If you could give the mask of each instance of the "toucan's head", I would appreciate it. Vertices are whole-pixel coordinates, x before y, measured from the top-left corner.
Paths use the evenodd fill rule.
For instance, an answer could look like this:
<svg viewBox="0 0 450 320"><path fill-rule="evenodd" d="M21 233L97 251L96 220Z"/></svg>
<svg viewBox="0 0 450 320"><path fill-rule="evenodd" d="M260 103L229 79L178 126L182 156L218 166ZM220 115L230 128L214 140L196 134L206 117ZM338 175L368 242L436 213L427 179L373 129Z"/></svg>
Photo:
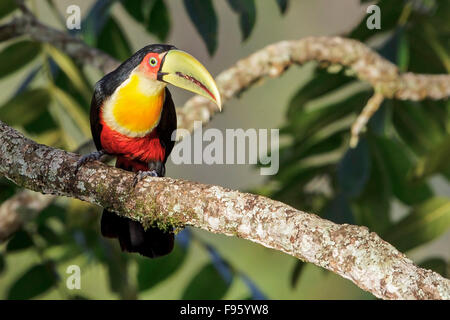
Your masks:
<svg viewBox="0 0 450 320"><path fill-rule="evenodd" d="M175 46L158 44L147 46L138 51L131 59L135 58L135 63L139 61L137 68L139 72L147 78L176 86L203 96L213 101L221 110L221 100L219 91L213 78L207 70L199 61L189 54L183 51L179 50Z"/></svg>

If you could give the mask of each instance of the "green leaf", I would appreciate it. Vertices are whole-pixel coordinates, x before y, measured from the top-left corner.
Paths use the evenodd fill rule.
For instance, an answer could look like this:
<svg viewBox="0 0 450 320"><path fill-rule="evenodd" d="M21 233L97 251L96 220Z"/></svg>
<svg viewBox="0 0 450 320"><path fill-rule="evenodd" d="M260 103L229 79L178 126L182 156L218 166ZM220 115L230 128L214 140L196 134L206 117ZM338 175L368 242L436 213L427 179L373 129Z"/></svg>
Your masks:
<svg viewBox="0 0 450 320"><path fill-rule="evenodd" d="M121 295L125 295L129 294L129 262L129 257L125 254L121 252L119 248L110 244L109 242L105 244L107 250L105 252L103 247L102 254L106 255L102 259L106 265L108 272L108 276L110 288L112 291Z"/></svg>
<svg viewBox="0 0 450 320"><path fill-rule="evenodd" d="M71 81L75 88L81 93L88 101L92 95L91 89L87 85L79 69L69 56L52 46L46 44L45 50L61 69L67 76Z"/></svg>
<svg viewBox="0 0 450 320"><path fill-rule="evenodd" d="M6 266L4 256L1 252L0 254L0 275L5 269L5 264Z"/></svg>
<svg viewBox="0 0 450 320"><path fill-rule="evenodd" d="M401 40L405 35L404 27L400 26L396 26L395 28L382 44L377 49L378 53L385 58L394 64L398 62L400 44Z"/></svg>
<svg viewBox="0 0 450 320"><path fill-rule="evenodd" d="M15 184L8 180L4 177L0 177L0 203L1 203L6 200L13 196L18 188Z"/></svg>
<svg viewBox="0 0 450 320"><path fill-rule="evenodd" d="M326 94L331 91L344 86L346 84L355 80L350 77L345 76L342 72L338 73L330 73L325 69L317 67L315 68L314 73L309 81L301 87L293 97L290 102L288 108L288 116L292 115L299 110L303 109L305 104L310 100L314 99Z"/></svg>
<svg viewBox="0 0 450 320"><path fill-rule="evenodd" d="M392 227L383 238L387 241L392 244L398 249L403 252L411 249L428 242L436 238L450 229L450 199L441 197L435 197L417 206L411 213L394 225Z"/></svg>
<svg viewBox="0 0 450 320"><path fill-rule="evenodd" d="M427 100L423 100L420 104L423 109L430 118L432 118L439 130L440 139L443 139L450 131L450 100L432 100L428 99Z"/></svg>
<svg viewBox="0 0 450 320"><path fill-rule="evenodd" d="M337 173L338 184L341 192L348 197L352 198L360 195L366 184L370 174L371 160L370 158L368 145L366 139L361 138L356 148L352 148L348 149L338 166Z"/></svg>
<svg viewBox="0 0 450 320"><path fill-rule="evenodd" d="M61 129L62 136L62 140L65 147L74 151L82 142L86 141L86 137L79 129L65 109L55 103L50 106L50 111L52 118L62 130Z"/></svg>
<svg viewBox="0 0 450 320"><path fill-rule="evenodd" d="M51 204L41 211L41 213L36 217L35 222L39 225L45 224L48 219L53 218L58 219L61 223L65 224L67 220L67 217L66 208L60 205L54 204L56 203L51 203Z"/></svg>
<svg viewBox="0 0 450 320"><path fill-rule="evenodd" d="M146 15L148 11L148 10L144 10L144 1L142 0L122 0L121 3L122 5L131 16L139 23L141 23L146 20ZM154 1L145 1L148 5L148 9L150 9L153 5Z"/></svg>
<svg viewBox="0 0 450 320"><path fill-rule="evenodd" d="M21 276L10 288L8 292L7 298L11 300L22 300L31 299L40 295L48 290L56 284L56 279L52 272L51 266L48 264L42 264L40 265L36 265L32 267Z"/></svg>
<svg viewBox="0 0 450 320"><path fill-rule="evenodd" d="M121 28L115 18L110 17L107 21L99 36L97 40L97 48L101 49L117 59L122 61L130 57L132 54L131 48L128 40L126 36L123 32L123 28Z"/></svg>
<svg viewBox="0 0 450 320"><path fill-rule="evenodd" d="M410 205L422 202L432 196L432 192L426 183L413 184L412 185L408 179L408 173L413 166L412 160L406 149L402 144L384 137L377 137L376 140L377 147L386 166L391 182L393 192L396 197L403 202Z"/></svg>
<svg viewBox="0 0 450 320"><path fill-rule="evenodd" d="M240 15L240 24L243 40L246 40L249 36L255 24L256 18L256 11L255 4L254 0L228 0L228 2L233 11Z"/></svg>
<svg viewBox="0 0 450 320"><path fill-rule="evenodd" d="M14 252L22 250L29 248L33 246L33 241L27 232L22 230L18 230L14 235L12 239L8 241L7 246L6 248L7 252Z"/></svg>
<svg viewBox="0 0 450 320"><path fill-rule="evenodd" d="M168 9L164 1L162 0L122 0L121 3L129 14L139 23L145 26L147 31L155 35L162 41L166 41L170 28L170 17Z"/></svg>
<svg viewBox="0 0 450 320"><path fill-rule="evenodd" d="M324 126L319 130L310 135L305 139L301 136L293 141L290 145L282 146L280 149L280 168L279 172L283 172L284 169L292 165L298 164L299 160L315 155L318 155L328 153L335 151L339 152L347 150L348 146L348 139L345 137L349 135L351 125L352 125L356 118L356 115L350 114L341 119ZM290 131L284 132L284 127L282 130L282 135L288 135Z"/></svg>
<svg viewBox="0 0 450 320"><path fill-rule="evenodd" d="M0 1L0 19L14 11L17 8L15 0L4 0Z"/></svg>
<svg viewBox="0 0 450 320"><path fill-rule="evenodd" d="M367 40L373 36L380 33L392 30L397 26L399 19L403 11L404 5L400 4L397 2L389 0L381 0L376 4L380 7L381 15L381 29L372 29L367 28L367 20L370 14L366 14L357 27L350 33L349 37L357 39L363 41Z"/></svg>
<svg viewBox="0 0 450 320"><path fill-rule="evenodd" d="M418 265L422 268L429 269L433 271L438 273L444 277L448 277L449 273L448 272L448 268L449 268L447 263L444 259L437 257L432 257L434 258L429 258Z"/></svg>
<svg viewBox="0 0 450 320"><path fill-rule="evenodd" d="M283 168L283 171L278 173L276 177L282 184L279 188L272 196L281 200L288 191L292 190L296 193L304 188L304 186L316 176L319 175L325 175L331 172L331 169L334 169L336 162L340 159L342 155L335 152L330 153L326 153L310 157L303 159L297 163L286 168Z"/></svg>
<svg viewBox="0 0 450 320"><path fill-rule="evenodd" d="M70 300L88 300L90 299L85 296L80 295L78 294L74 294L76 295L71 295L70 298Z"/></svg>
<svg viewBox="0 0 450 320"><path fill-rule="evenodd" d="M189 16L195 27L205 43L207 47L209 54L212 55L214 54L217 48L217 35L218 23L215 11L213 5L212 0L184 0L184 4Z"/></svg>
<svg viewBox="0 0 450 320"><path fill-rule="evenodd" d="M276 0L276 1L281 13L284 14L286 13L288 6L288 2L290 1L286 0Z"/></svg>
<svg viewBox="0 0 450 320"><path fill-rule="evenodd" d="M393 123L396 130L402 139L402 140L406 142L416 154L422 154L427 151L430 150L441 141L445 133L444 130L425 107L420 104L403 101L393 100L388 102L391 106L393 110Z"/></svg>
<svg viewBox="0 0 450 320"><path fill-rule="evenodd" d="M37 89L31 89L26 91L19 95L12 98L2 106L0 106L0 120L5 122L13 126L23 126L28 124L35 120L47 109L51 99L49 92L45 89L39 88Z"/></svg>
<svg viewBox="0 0 450 320"><path fill-rule="evenodd" d="M77 125L86 138L91 135L90 126L87 115L83 109L78 103L75 99L74 99L67 93L56 86L53 85L49 87L51 93L59 103L59 104Z"/></svg>
<svg viewBox="0 0 450 320"><path fill-rule="evenodd" d="M57 124L50 114L50 107L51 103L50 102L48 109L49 110L46 110L42 113L33 121L28 124L24 126L25 131L31 135L38 135L54 130L58 127Z"/></svg>
<svg viewBox="0 0 450 320"><path fill-rule="evenodd" d="M0 59L3 63L0 64L0 78L10 74L25 66L37 56L40 52L40 45L34 42L26 40L21 40L23 41L16 42L10 45L3 49L0 53Z"/></svg>
<svg viewBox="0 0 450 320"><path fill-rule="evenodd" d="M370 177L361 195L353 202L353 206L357 225L363 225L370 226L370 229L380 234L390 227L390 203L392 196L392 189L389 175L384 161L371 136L369 134L368 139L370 147L371 167Z"/></svg>
<svg viewBox="0 0 450 320"><path fill-rule="evenodd" d="M338 73L330 73L320 68L316 68L314 75L294 96L289 104L287 116L288 124L283 128L282 133L292 134L298 143L303 143L308 140L311 135L319 131L324 127L359 111L367 102L370 96L371 92L366 86L358 85L354 79L349 77L342 71ZM330 95L336 96L331 99Z"/></svg>
<svg viewBox="0 0 450 320"><path fill-rule="evenodd" d="M410 52L409 41L408 37L406 34L402 34L400 37L398 50L397 53L397 64L401 72L405 72L408 70L409 62L409 56Z"/></svg>
<svg viewBox="0 0 450 320"><path fill-rule="evenodd" d="M421 23L417 23L408 29L408 34L410 49L409 51L410 55L409 59L410 61L408 71L418 73L430 73L437 74L450 72L450 60L448 52L450 49L448 42L448 34L439 34L440 29L433 28L428 22L424 21Z"/></svg>
<svg viewBox="0 0 450 320"><path fill-rule="evenodd" d="M168 10L163 0L156 0L153 6L148 20L146 26L147 31L155 35L162 41L166 41L170 28L170 19Z"/></svg>
<svg viewBox="0 0 450 320"><path fill-rule="evenodd" d="M111 6L117 1L103 0L95 0L92 5L87 14L84 18L82 22L81 29L81 36L85 43L91 46L95 46L98 36L104 27L106 22L110 18L111 12Z"/></svg>
<svg viewBox="0 0 450 320"><path fill-rule="evenodd" d="M177 244L171 254L157 259L151 259L139 257L138 262L138 272L137 277L138 287L139 291L143 291L148 289L163 281L171 276L182 264L185 259L186 255L186 250Z"/></svg>
<svg viewBox="0 0 450 320"><path fill-rule="evenodd" d="M446 1L422 1L422 5L425 5L426 2L428 2L429 6L426 10L425 14L417 15L417 18L433 26L435 30L439 31L440 34L444 35L450 33L450 26L448 22L448 18L450 14L450 2ZM413 18L416 18L414 15Z"/></svg>
<svg viewBox="0 0 450 320"><path fill-rule="evenodd" d="M228 290L229 286L221 276L216 269L212 264L207 264L197 273L188 285L185 290L183 294L182 299L187 300L215 300L223 298Z"/></svg>
<svg viewBox="0 0 450 320"><path fill-rule="evenodd" d="M411 173L411 178L415 181L422 181L426 178L434 174L447 169L450 168L450 135L447 135L442 142L433 147L430 152L420 159L415 167Z"/></svg>
<svg viewBox="0 0 450 320"><path fill-rule="evenodd" d="M350 114L357 112L366 104L370 96L370 92L367 90L363 90L358 92L350 94L344 98L330 102L327 102L320 106L313 109L304 110L297 113L291 117L289 131L292 132L296 140L302 142L308 140L310 136L320 131L324 127L334 123L346 117Z"/></svg>

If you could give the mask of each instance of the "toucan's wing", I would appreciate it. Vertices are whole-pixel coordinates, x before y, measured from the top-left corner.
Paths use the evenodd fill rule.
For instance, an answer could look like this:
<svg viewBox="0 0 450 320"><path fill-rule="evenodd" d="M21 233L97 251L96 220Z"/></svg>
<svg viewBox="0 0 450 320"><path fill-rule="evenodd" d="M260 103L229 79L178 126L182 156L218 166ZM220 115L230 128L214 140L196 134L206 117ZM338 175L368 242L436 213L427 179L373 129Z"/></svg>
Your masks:
<svg viewBox="0 0 450 320"><path fill-rule="evenodd" d="M93 97L91 101L90 116L90 120L92 136L97 150L103 150L101 143L100 134L101 136L102 127L100 119L100 112L103 102L105 98L102 88L101 82L99 82L95 85Z"/></svg>
<svg viewBox="0 0 450 320"><path fill-rule="evenodd" d="M162 111L161 118L157 128L160 141L164 145L165 149L165 157L164 162L166 161L172 150L175 142L171 139L172 133L176 130L177 126L176 110L170 93L166 87L165 92L165 100L164 105Z"/></svg>
<svg viewBox="0 0 450 320"><path fill-rule="evenodd" d="M102 147L100 137L102 129L102 126L100 122L100 113L103 103L113 94L117 87L121 84L128 78L130 73L138 63L135 56L132 56L113 71L107 74L96 83L91 103L90 115L91 131L97 149L102 151Z"/></svg>

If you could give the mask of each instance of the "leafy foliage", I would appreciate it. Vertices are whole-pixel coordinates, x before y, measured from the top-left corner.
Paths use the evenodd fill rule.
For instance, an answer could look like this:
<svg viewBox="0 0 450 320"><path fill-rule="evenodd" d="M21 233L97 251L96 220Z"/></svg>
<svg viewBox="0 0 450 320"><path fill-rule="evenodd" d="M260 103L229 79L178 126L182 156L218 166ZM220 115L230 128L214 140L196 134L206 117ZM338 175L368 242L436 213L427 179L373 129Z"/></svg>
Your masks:
<svg viewBox="0 0 450 320"><path fill-rule="evenodd" d="M39 88L27 90L20 95L18 95L12 98L2 106L0 106L0 119L11 125L26 125L30 123L40 116L49 106L51 99L50 93L46 89Z"/></svg>
<svg viewBox="0 0 450 320"><path fill-rule="evenodd" d="M0 60L9 62L0 64L0 77L4 77L18 70L26 65L30 62L39 54L40 50L40 45L30 41L26 40L21 40L23 41L16 42L10 45L3 49L0 53Z"/></svg>
<svg viewBox="0 0 450 320"><path fill-rule="evenodd" d="M6 249L7 252L12 252L29 248L33 246L33 242L29 234L25 231L20 231L16 232L12 239L8 242Z"/></svg>
<svg viewBox="0 0 450 320"><path fill-rule="evenodd" d="M422 262L419 266L423 268L429 269L436 272L440 274L444 277L448 277L450 273L450 264L447 263L444 259L436 257L432 257Z"/></svg>
<svg viewBox="0 0 450 320"><path fill-rule="evenodd" d="M138 261L138 275L137 273L138 287L139 291L147 290L155 285L171 276L176 270L182 266L182 264L186 257L186 250L180 246L176 246L173 252L169 255L156 260L150 260L146 258L139 258Z"/></svg>
<svg viewBox="0 0 450 320"><path fill-rule="evenodd" d="M13 0L5 0L0 3L0 18L2 18L6 16L12 12L16 9L16 2Z"/></svg>
<svg viewBox="0 0 450 320"><path fill-rule="evenodd" d="M233 10L240 15L240 25L242 33L243 40L247 39L250 35L253 28L255 24L256 15L256 11L255 4L254 0L227 0Z"/></svg>
<svg viewBox="0 0 450 320"><path fill-rule="evenodd" d="M56 279L52 273L50 264L40 264L34 266L25 272L12 286L9 290L8 299L14 299L12 300L23 299L30 299L35 297L43 293L49 289L56 284Z"/></svg>
<svg viewBox="0 0 450 320"><path fill-rule="evenodd" d="M336 222L365 225L401 250L408 251L434 240L450 228L450 199L437 195L430 182L432 177L450 178L450 105L448 101L426 101L415 103L392 100L386 100L370 121L356 149L348 149L350 126L373 93L371 88L361 83L345 70L316 64L312 77L299 88L290 100L281 132L286 142L280 150L280 171L258 190L265 195L283 201L303 210L313 212ZM17 299L39 298L57 290L64 278L64 267L69 263L83 264L83 270L102 269L110 297L139 298L155 292L171 279L182 275L186 281L180 297L187 299L218 299L226 297L232 284L244 285L251 299L268 298L253 274L244 274L208 242L185 230L178 235L175 252L154 261L122 253L117 245L100 237L98 229L99 211L92 206L68 199L52 204L29 222L0 248L0 277L7 276L6 297ZM75 149L90 138L88 111L94 83L88 77L87 70L50 44L38 44L29 40L20 39L7 42L0 51L0 61L9 61L0 65L0 77L4 79L26 70L23 80L0 108L0 119L18 128L39 142L71 150ZM449 19L450 15L450 1L394 1L382 0L377 2L382 12L382 30L368 30L365 17L348 35L358 40L368 42L378 38L384 41L376 48L380 54L397 65L399 70L426 73L448 73L450 69ZM173 19L169 1L162 0L96 0L84 17L81 31L75 36L120 60L128 58L133 52L132 35L123 28L124 19L115 11L117 7L159 43L169 40ZM218 50L221 18L213 0L183 0L183 8L211 56ZM227 0L228 6L237 18L243 41L250 38L258 20L257 0ZM422 262L422 266L448 276L449 264L441 257L433 257ZM283 280L294 289L308 264L298 261L292 265L290 276ZM6 179L0 177L0 203L15 194L18 188ZM16 273L10 261L21 255L33 256L32 263ZM1 0L0 17L5 17L16 9L14 0ZM186 265L197 258L199 251L205 255L207 260L188 272ZM289 0L271 0L280 9L280 20L289 8ZM394 202L400 202L407 212L399 221L396 217ZM65 292L60 296L76 299L90 296Z"/></svg>
<svg viewBox="0 0 450 320"><path fill-rule="evenodd" d="M290 142L280 150L280 173L273 177L272 191L266 194L304 209L310 210L336 222L362 224L377 232L403 252L410 250L435 239L449 229L450 214L447 209L449 199L437 197L429 184L429 178L438 175L449 178L450 164L448 160L450 135L449 101L427 101L416 103L394 100L385 101L370 122L356 149L348 149L350 126L356 115L366 103L372 92L363 87L355 87L355 80L347 76L344 69L337 73L319 64L312 78L298 90L291 100L282 133ZM405 1L401 4L382 0L376 4L381 8L381 30L367 28L365 18L349 35L359 41L369 41L382 34L386 40L378 48L378 53L398 65L399 70L426 73L448 73L448 68L449 30L441 27L442 17L450 17L450 7L447 2L431 1ZM410 208L410 212L398 222L394 222L391 202L398 200ZM300 275L302 264L298 264L292 275L293 286ZM327 188L315 188L319 181L326 180ZM341 97L337 99L325 99L334 95ZM441 261L435 266L442 271Z"/></svg>
<svg viewBox="0 0 450 320"><path fill-rule="evenodd" d="M41 212L37 217L26 224L26 229L17 232L7 243L4 250L0 250L0 272L4 271L9 257L24 253L38 256L40 262L31 264L24 272L15 275L7 292L7 297L14 299L29 299L43 296L55 290L64 278L62 264L81 258L88 267L99 265L105 269L110 291L121 298L133 298L152 290L167 279L177 274L187 258L192 235L184 231L184 241L181 235L173 253L160 259L150 260L122 253L118 247L100 237L98 233L98 213L93 207L73 200L64 203L52 204ZM39 142L67 149L75 149L90 138L88 114L93 85L88 79L85 68L75 62L63 52L49 44L39 44L29 40L13 40L0 50L0 60L9 62L0 65L0 77L5 78L26 67L29 71L10 98L0 108L0 120L18 128ZM67 31L81 38L89 45L104 51L119 60L126 60L133 52L129 34L122 26L123 21L114 12L113 7L122 7L133 20L159 41L166 41L171 31L171 17L167 2L163 0L96 0L83 18L81 31ZM204 296L212 278L218 285L212 297L223 297L228 290L232 278L236 273L213 247L197 239L204 251L209 253L211 260L198 274L193 274L190 285L185 288L184 297L191 298ZM186 0L184 4L187 13L211 54L216 51L219 18L211 1L194 1ZM256 16L255 1L242 2L229 0L229 4L239 18L243 39L248 39L255 24ZM243 273L238 273L253 298L264 299L264 295L255 283ZM0 201L6 200L18 190L16 186L2 178L0 182ZM16 9L15 2L7 0L0 3L0 17L7 15ZM83 295L64 292L67 298L88 298ZM287 0L278 2L284 12L287 6ZM49 0L48 5L53 6L53 2Z"/></svg>
<svg viewBox="0 0 450 320"><path fill-rule="evenodd" d="M158 37L159 40L164 41L167 39L168 34L170 30L170 19L168 10L163 0L154 0L148 1L142 0L138 0L132 1L128 0L126 1L122 1L122 4L130 15L138 22L144 25L145 28L148 32L153 34Z"/></svg>
<svg viewBox="0 0 450 320"><path fill-rule="evenodd" d="M211 55L216 51L217 47L217 41L218 23L216 14L213 5L212 0L184 0L184 4L189 16L198 32L204 41L207 47L208 51Z"/></svg>
<svg viewBox="0 0 450 320"><path fill-rule="evenodd" d="M412 212L407 215L404 219L393 225L391 230L387 231L384 238L389 242L395 245L400 251L406 251L429 241L441 235L450 228L450 200L446 198L436 197L422 203L414 208Z"/></svg>
<svg viewBox="0 0 450 320"><path fill-rule="evenodd" d="M191 281L185 290L182 298L188 300L209 299L214 300L223 298L228 289L229 285L220 275L217 269L211 264L207 264L207 265L203 267Z"/></svg>

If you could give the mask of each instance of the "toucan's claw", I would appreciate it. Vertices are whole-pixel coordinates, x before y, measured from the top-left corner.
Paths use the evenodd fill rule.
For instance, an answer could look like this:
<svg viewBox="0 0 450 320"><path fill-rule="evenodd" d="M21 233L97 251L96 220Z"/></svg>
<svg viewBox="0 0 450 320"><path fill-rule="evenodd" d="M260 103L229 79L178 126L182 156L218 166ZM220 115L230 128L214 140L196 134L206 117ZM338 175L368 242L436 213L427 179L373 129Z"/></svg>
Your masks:
<svg viewBox="0 0 450 320"><path fill-rule="evenodd" d="M80 168L85 164L93 161L100 160L101 157L107 153L103 150L99 150L101 151L96 151L89 154L83 156L78 160L76 165L75 174L77 174Z"/></svg>
<svg viewBox="0 0 450 320"><path fill-rule="evenodd" d="M133 187L137 187L135 186L146 177L158 177L158 174L156 170L151 170L149 171L138 171L135 176L133 182Z"/></svg>

